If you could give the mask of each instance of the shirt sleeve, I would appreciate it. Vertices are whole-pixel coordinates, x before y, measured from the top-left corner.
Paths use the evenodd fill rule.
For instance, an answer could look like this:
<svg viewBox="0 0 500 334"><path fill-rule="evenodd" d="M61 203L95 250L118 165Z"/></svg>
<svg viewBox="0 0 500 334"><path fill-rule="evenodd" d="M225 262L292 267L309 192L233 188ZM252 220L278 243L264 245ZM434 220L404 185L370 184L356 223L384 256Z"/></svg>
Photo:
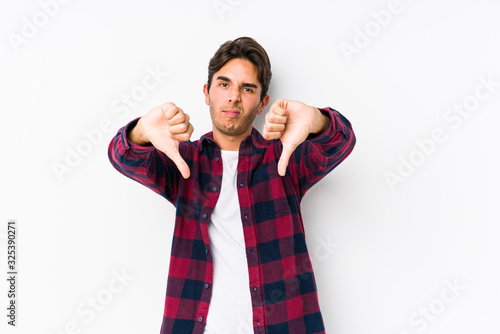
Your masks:
<svg viewBox="0 0 500 334"><path fill-rule="evenodd" d="M322 113L329 117L331 121L329 127L321 134L308 138L298 146L290 158L287 170L287 174L292 177L294 183L302 196L315 184L342 162L353 150L356 140L351 124L344 116L334 109L328 107L319 109ZM280 145L278 157L281 155L282 145Z"/></svg>
<svg viewBox="0 0 500 334"><path fill-rule="evenodd" d="M179 177L182 177L172 160L168 158L165 154L157 149L153 146L142 146L134 143L128 140L127 134L136 124L139 118L137 118L121 128L111 141L108 148L108 156L110 161L114 168L124 175L136 181L145 186L174 203L177 197ZM179 147L180 152L182 147Z"/></svg>

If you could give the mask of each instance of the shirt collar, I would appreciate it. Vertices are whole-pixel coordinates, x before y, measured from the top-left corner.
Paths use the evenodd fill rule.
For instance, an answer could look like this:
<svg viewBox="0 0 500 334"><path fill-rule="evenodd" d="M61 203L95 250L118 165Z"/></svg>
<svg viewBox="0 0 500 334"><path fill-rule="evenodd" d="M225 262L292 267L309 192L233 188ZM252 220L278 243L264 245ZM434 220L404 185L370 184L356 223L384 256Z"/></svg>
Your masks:
<svg viewBox="0 0 500 334"><path fill-rule="evenodd" d="M252 144L257 147L262 148L268 145L269 141L265 140L258 130L253 127L252 128L251 134L245 138L242 142L247 144L252 145ZM199 140L200 144L199 146L200 152L202 152L206 144L211 146L218 147L217 143L213 139L213 131L211 131L201 136Z"/></svg>

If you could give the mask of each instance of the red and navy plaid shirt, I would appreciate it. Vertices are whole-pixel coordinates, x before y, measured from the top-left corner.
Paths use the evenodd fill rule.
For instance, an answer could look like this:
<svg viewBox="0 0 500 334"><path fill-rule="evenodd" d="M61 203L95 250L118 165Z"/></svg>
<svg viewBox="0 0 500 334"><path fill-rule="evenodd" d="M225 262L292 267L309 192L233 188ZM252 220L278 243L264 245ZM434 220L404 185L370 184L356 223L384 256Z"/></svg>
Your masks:
<svg viewBox="0 0 500 334"><path fill-rule="evenodd" d="M249 275L249 288L253 310L253 323L254 333L324 333L325 329L320 311L316 286L311 262L306 245L304 228L299 203L308 190L349 155L355 145L355 136L348 120L337 111L329 108L319 110L331 118L330 127L323 133L307 139L297 147L290 159L285 177L278 175L277 164L283 147L280 140L266 141L254 127L250 136L240 143L237 171L237 189L245 242ZM136 119L120 130L110 143L109 156L112 165L124 175L144 185L164 197L176 207L176 213L163 319L161 334L173 333L185 334L190 333L203 334L211 298L213 277L213 260L210 250L208 226L220 193L223 168L220 147L214 142L212 131L196 141L180 142L179 152L190 168L191 173L188 179L183 178L173 162L163 153L152 146L140 146L127 140L127 131L137 123Z"/></svg>

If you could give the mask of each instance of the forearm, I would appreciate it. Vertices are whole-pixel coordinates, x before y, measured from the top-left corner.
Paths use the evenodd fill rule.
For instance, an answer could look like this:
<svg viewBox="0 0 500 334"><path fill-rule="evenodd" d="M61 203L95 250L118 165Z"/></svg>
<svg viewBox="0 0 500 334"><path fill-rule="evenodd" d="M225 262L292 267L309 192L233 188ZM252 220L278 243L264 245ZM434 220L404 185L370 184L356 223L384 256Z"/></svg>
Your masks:
<svg viewBox="0 0 500 334"><path fill-rule="evenodd" d="M135 120L119 130L117 134L111 141L108 148L108 157L113 167L122 174L142 184L171 201L173 201L177 192L176 180L178 179L177 170L169 158L153 146L142 146L129 140L129 134L137 125Z"/></svg>
<svg viewBox="0 0 500 334"><path fill-rule="evenodd" d="M316 135L311 134L308 138L294 153L296 157L290 160L290 170L303 194L314 184L325 176L344 160L350 154L354 147L356 140L351 124L346 118L337 111L331 108L322 108L320 112L328 119L328 126L321 132Z"/></svg>
<svg viewBox="0 0 500 334"><path fill-rule="evenodd" d="M312 146L310 148L315 155L318 162L321 161L320 165L322 170L326 174L339 164L350 154L354 147L356 140L352 127L349 121L341 114L338 111L331 108L321 108L321 114L329 119L328 125L324 131L315 136L308 141Z"/></svg>

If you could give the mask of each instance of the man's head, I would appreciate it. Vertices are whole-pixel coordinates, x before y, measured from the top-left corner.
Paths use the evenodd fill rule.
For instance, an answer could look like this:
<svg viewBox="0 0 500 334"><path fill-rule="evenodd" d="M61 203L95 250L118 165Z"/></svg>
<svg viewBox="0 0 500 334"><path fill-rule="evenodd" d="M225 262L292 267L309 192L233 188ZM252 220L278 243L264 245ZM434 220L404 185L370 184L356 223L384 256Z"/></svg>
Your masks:
<svg viewBox="0 0 500 334"><path fill-rule="evenodd" d="M266 52L262 46L253 39L249 37L241 37L232 41L228 41L221 45L220 47L211 59L208 68L208 90L210 90L214 74L218 71L228 62L233 59L244 59L249 61L257 67L258 73L258 79L262 88L260 99L262 100L267 94L272 75L270 61Z"/></svg>
<svg viewBox="0 0 500 334"><path fill-rule="evenodd" d="M270 64L267 54L263 48L251 38L244 37L233 41L228 41L222 45L210 61L209 68L209 81L204 86L205 102L209 105L213 124L214 138L222 147L226 144L222 142L238 142L251 133L253 121L257 114L261 114L269 101L267 93L271 76Z"/></svg>

